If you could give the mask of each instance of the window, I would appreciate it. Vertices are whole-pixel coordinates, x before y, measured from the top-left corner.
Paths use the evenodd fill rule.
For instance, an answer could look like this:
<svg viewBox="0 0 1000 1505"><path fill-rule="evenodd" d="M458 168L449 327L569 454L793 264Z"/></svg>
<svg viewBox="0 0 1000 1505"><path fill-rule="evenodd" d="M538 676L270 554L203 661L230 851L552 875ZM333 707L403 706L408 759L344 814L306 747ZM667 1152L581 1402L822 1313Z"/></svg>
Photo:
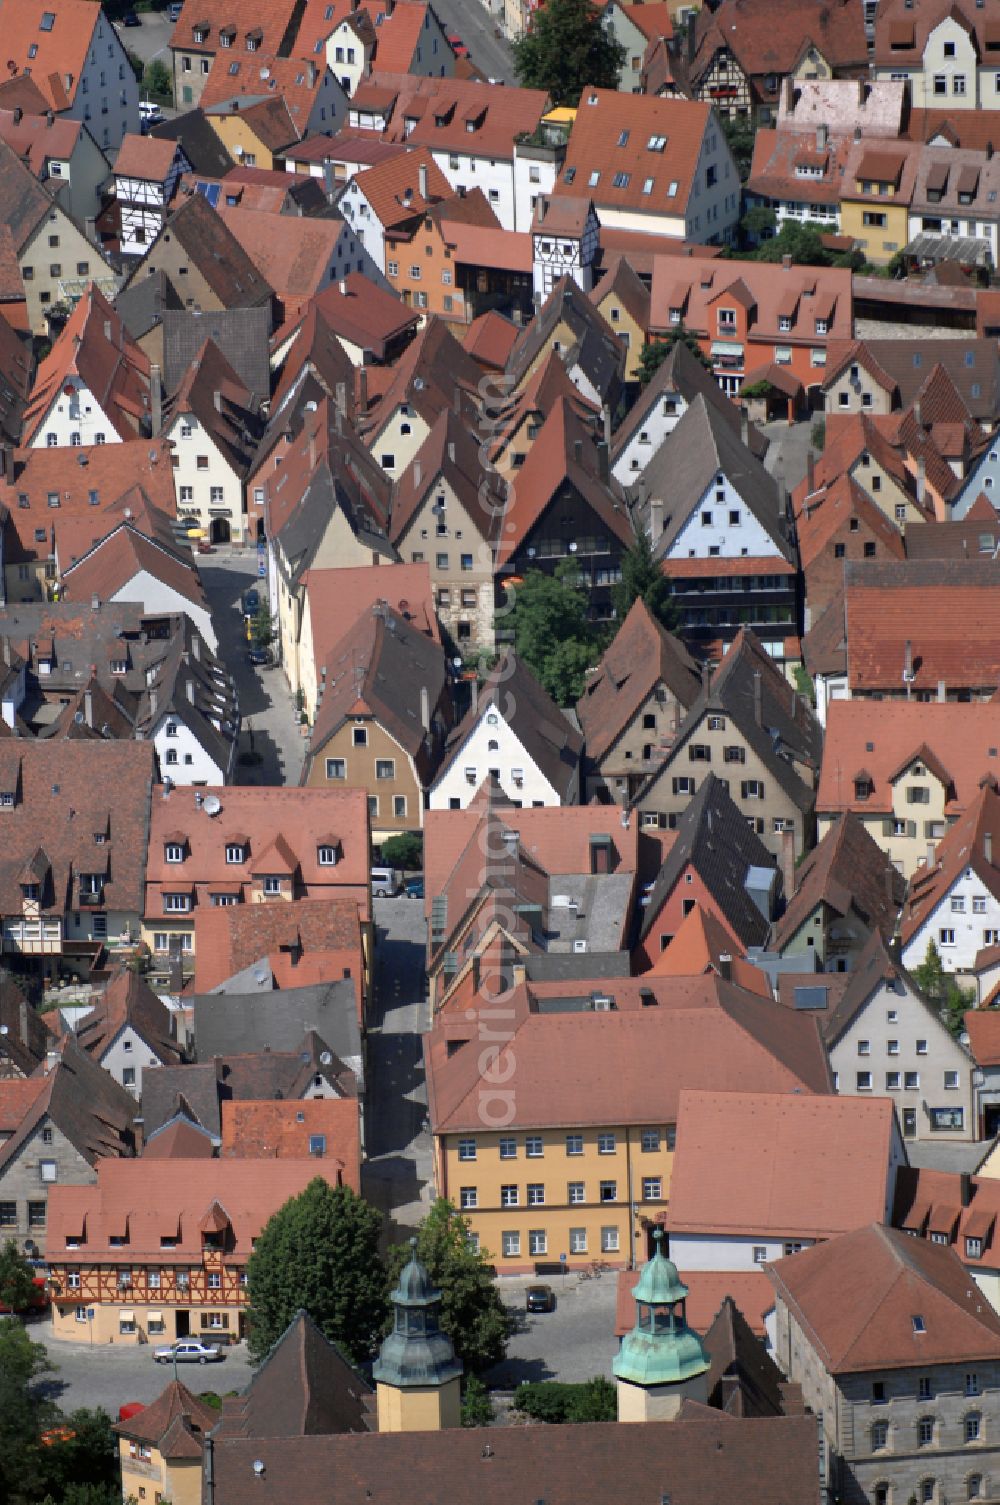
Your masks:
<svg viewBox="0 0 1000 1505"><path fill-rule="evenodd" d="M0 1201L0 1228L8 1228L17 1226L17 1205L15 1201Z"/></svg>
<svg viewBox="0 0 1000 1505"><path fill-rule="evenodd" d="M540 1183L528 1183L526 1190L527 1194L527 1204L530 1206L544 1205L545 1199L545 1193L544 1184Z"/></svg>
<svg viewBox="0 0 1000 1505"><path fill-rule="evenodd" d="M939 944L945 946L955 946L955 929L948 927L939 928Z"/></svg>
<svg viewBox="0 0 1000 1505"><path fill-rule="evenodd" d="M547 1252L547 1236L545 1230L533 1230L529 1232L529 1254L534 1256L543 1255Z"/></svg>
<svg viewBox="0 0 1000 1505"><path fill-rule="evenodd" d="M603 1155L608 1154L614 1154L616 1151L616 1137L614 1133L602 1133L598 1135L598 1152Z"/></svg>
<svg viewBox="0 0 1000 1505"><path fill-rule="evenodd" d="M872 1073L869 1071L859 1071L856 1075L856 1089L859 1091L870 1091L872 1088Z"/></svg>
<svg viewBox="0 0 1000 1505"><path fill-rule="evenodd" d="M516 1158L517 1152L517 1142L515 1138L511 1137L502 1137L499 1142L499 1159L512 1159Z"/></svg>
<svg viewBox="0 0 1000 1505"><path fill-rule="evenodd" d="M919 1073L915 1071L907 1071L904 1075L904 1085L907 1090L919 1090Z"/></svg>
<svg viewBox="0 0 1000 1505"><path fill-rule="evenodd" d="M582 1204L585 1200L585 1183L581 1182L569 1182L567 1188L567 1201L571 1204Z"/></svg>
<svg viewBox="0 0 1000 1505"><path fill-rule="evenodd" d="M611 1253L618 1252L619 1248L619 1230L617 1226L606 1226L601 1228L601 1251L604 1253Z"/></svg>
<svg viewBox="0 0 1000 1505"><path fill-rule="evenodd" d="M965 1395L968 1397L977 1397L980 1393L980 1387L977 1373L966 1373L965 1378Z"/></svg>
<svg viewBox="0 0 1000 1505"><path fill-rule="evenodd" d="M933 1391L931 1377L920 1377L918 1380L918 1399L925 1401L930 1401L933 1397Z"/></svg>
<svg viewBox="0 0 1000 1505"><path fill-rule="evenodd" d="M367 727L355 726L352 730L352 741L354 746L360 747L367 746L368 740Z"/></svg>
<svg viewBox="0 0 1000 1505"><path fill-rule="evenodd" d="M459 1140L458 1149L458 1161L475 1161L477 1158L477 1143L475 1138L464 1138Z"/></svg>
<svg viewBox="0 0 1000 1505"><path fill-rule="evenodd" d="M543 1140L541 1136L530 1135L525 1137L525 1153L528 1158L540 1158L543 1154Z"/></svg>
<svg viewBox="0 0 1000 1505"><path fill-rule="evenodd" d="M39 1165L40 1178L42 1182L53 1183L57 1181L57 1164L55 1160L42 1159Z"/></svg>
<svg viewBox="0 0 1000 1505"><path fill-rule="evenodd" d="M342 758L326 758L326 776L328 780L341 780L346 778L346 761Z"/></svg>
<svg viewBox="0 0 1000 1505"><path fill-rule="evenodd" d="M335 866L337 861L337 855L336 848L330 845L320 845L317 849L318 866Z"/></svg>
<svg viewBox="0 0 1000 1505"><path fill-rule="evenodd" d="M858 1056L868 1056L871 1052L870 1041L866 1039L862 1039L857 1042Z"/></svg>
<svg viewBox="0 0 1000 1505"><path fill-rule="evenodd" d="M917 1039L916 1044L916 1054L923 1056L928 1054L928 1044L926 1039Z"/></svg>
<svg viewBox="0 0 1000 1505"><path fill-rule="evenodd" d="M395 778L395 759L377 759L375 764L376 778L382 780L390 780Z"/></svg>
<svg viewBox="0 0 1000 1505"><path fill-rule="evenodd" d="M891 1039L887 1041L887 1054L891 1056L895 1056L899 1054L899 1041L896 1039Z"/></svg>
<svg viewBox="0 0 1000 1505"><path fill-rule="evenodd" d="M945 1070L944 1075L944 1088L947 1090L957 1090L959 1087L959 1074L957 1070Z"/></svg>
<svg viewBox="0 0 1000 1505"><path fill-rule="evenodd" d="M752 1253L753 1264L762 1264L766 1262L767 1256L767 1250L766 1246L753 1246Z"/></svg>
<svg viewBox="0 0 1000 1505"><path fill-rule="evenodd" d="M900 1073L897 1071L891 1071L886 1073L885 1082L887 1091L898 1090L900 1086Z"/></svg>
<svg viewBox="0 0 1000 1505"><path fill-rule="evenodd" d="M660 1177L644 1177L642 1180L642 1199L645 1201L657 1201L661 1199L662 1195L662 1181Z"/></svg>
<svg viewBox="0 0 1000 1505"><path fill-rule="evenodd" d="M964 1417L964 1435L966 1443L979 1441L981 1437L981 1417L979 1413L971 1412Z"/></svg>
<svg viewBox="0 0 1000 1505"><path fill-rule="evenodd" d="M884 1420L878 1420L871 1427L871 1447L873 1452L883 1450L887 1447L888 1439L888 1422Z"/></svg>
<svg viewBox="0 0 1000 1505"><path fill-rule="evenodd" d="M506 1184L501 1186L501 1207L515 1207L519 1205L519 1187L515 1184Z"/></svg>
<svg viewBox="0 0 1000 1505"><path fill-rule="evenodd" d="M460 1206L462 1210L475 1209L478 1204L478 1195L476 1187L460 1187Z"/></svg>
<svg viewBox="0 0 1000 1505"><path fill-rule="evenodd" d="M570 1253L577 1254L582 1254L587 1252L587 1230L584 1228L571 1228L569 1234L569 1241Z"/></svg>
<svg viewBox="0 0 1000 1505"><path fill-rule="evenodd" d="M966 1257L978 1259L982 1254L982 1239L978 1237L973 1237L967 1236L965 1241L966 1247Z"/></svg>
<svg viewBox="0 0 1000 1505"><path fill-rule="evenodd" d="M167 843L165 847L165 860L169 863L182 863L184 854L183 847L180 843Z"/></svg>
<svg viewBox="0 0 1000 1505"><path fill-rule="evenodd" d="M165 912L188 912L191 907L191 897L189 893L165 892L163 898Z"/></svg>
<svg viewBox="0 0 1000 1505"><path fill-rule="evenodd" d="M641 1150L647 1153L656 1152L660 1151L661 1137L659 1129L647 1129L642 1131L641 1140Z"/></svg>
<svg viewBox="0 0 1000 1505"><path fill-rule="evenodd" d="M504 1231L501 1238L503 1255L507 1258L516 1257L520 1256L520 1233L515 1230L511 1231Z"/></svg>
<svg viewBox="0 0 1000 1505"><path fill-rule="evenodd" d="M599 1184L599 1200L602 1202L612 1202L617 1201L617 1182L614 1180L602 1180Z"/></svg>
<svg viewBox="0 0 1000 1505"><path fill-rule="evenodd" d="M983 1490L983 1481L982 1476L974 1474L969 1476L966 1482L966 1499L973 1500L981 1498Z"/></svg>
<svg viewBox="0 0 1000 1505"><path fill-rule="evenodd" d="M566 1137L566 1152L568 1156L578 1156L583 1154L583 1137L579 1134L568 1134Z"/></svg>

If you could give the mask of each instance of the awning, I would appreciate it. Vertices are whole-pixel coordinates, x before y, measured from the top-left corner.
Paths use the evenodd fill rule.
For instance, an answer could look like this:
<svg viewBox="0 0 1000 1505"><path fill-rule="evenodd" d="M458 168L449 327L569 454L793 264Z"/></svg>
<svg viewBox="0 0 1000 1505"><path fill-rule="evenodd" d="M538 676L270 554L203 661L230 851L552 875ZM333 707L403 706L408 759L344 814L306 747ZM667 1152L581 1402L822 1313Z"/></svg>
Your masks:
<svg viewBox="0 0 1000 1505"><path fill-rule="evenodd" d="M131 1322L135 1322L135 1314L134 1310L128 1309L122 1309L119 1315L120 1321Z"/></svg>
<svg viewBox="0 0 1000 1505"><path fill-rule="evenodd" d="M163 1316L162 1312L158 1311L149 1310L147 1314L147 1319L150 1323L163 1321Z"/></svg>
<svg viewBox="0 0 1000 1505"><path fill-rule="evenodd" d="M744 347L740 344L721 342L712 342L710 354L715 355L725 355L742 357L744 353Z"/></svg>

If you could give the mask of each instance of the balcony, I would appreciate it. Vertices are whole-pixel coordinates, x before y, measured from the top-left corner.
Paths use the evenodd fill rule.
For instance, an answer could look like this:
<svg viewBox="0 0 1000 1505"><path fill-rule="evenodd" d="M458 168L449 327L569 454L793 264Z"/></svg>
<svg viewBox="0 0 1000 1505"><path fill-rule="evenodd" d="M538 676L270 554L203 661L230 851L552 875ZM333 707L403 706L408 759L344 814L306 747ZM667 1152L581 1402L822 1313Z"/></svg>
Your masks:
<svg viewBox="0 0 1000 1505"><path fill-rule="evenodd" d="M103 887L96 889L81 889L78 898L79 908L91 908L102 907L104 903L104 892Z"/></svg>

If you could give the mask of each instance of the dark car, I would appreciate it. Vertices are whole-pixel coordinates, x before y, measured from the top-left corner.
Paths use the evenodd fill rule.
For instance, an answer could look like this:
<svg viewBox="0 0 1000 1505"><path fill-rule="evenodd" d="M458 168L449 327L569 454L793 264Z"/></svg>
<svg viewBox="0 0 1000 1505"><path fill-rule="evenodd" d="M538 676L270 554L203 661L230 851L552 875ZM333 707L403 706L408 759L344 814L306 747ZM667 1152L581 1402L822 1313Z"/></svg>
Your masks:
<svg viewBox="0 0 1000 1505"><path fill-rule="evenodd" d="M526 1291L526 1312L551 1312L555 1310L556 1300L555 1295L551 1287L547 1285L534 1285L528 1287Z"/></svg>
<svg viewBox="0 0 1000 1505"><path fill-rule="evenodd" d="M139 17L135 11L130 10L123 15L122 22L123 26L129 28L138 27L142 25Z"/></svg>
<svg viewBox="0 0 1000 1505"><path fill-rule="evenodd" d="M251 619L255 617L259 611L261 603L258 589L250 587L244 592L242 600L242 609L244 617Z"/></svg>
<svg viewBox="0 0 1000 1505"><path fill-rule="evenodd" d="M417 899L424 899L424 880L423 876L418 876L404 881L403 890L406 897Z"/></svg>
<svg viewBox="0 0 1000 1505"><path fill-rule="evenodd" d="M251 647L247 654L247 660L252 665L266 667L272 663L270 650L266 648Z"/></svg>

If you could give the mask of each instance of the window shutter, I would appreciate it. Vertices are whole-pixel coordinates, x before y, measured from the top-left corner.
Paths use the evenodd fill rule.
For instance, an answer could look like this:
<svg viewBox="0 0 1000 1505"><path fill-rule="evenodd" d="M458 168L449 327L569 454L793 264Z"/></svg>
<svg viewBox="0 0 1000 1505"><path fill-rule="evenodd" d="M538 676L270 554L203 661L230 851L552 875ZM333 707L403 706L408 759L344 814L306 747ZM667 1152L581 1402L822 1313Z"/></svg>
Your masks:
<svg viewBox="0 0 1000 1505"><path fill-rule="evenodd" d="M906 823L906 831L907 837L912 838L916 837L917 833L917 825L915 821L908 820Z"/></svg>
<svg viewBox="0 0 1000 1505"><path fill-rule="evenodd" d="M894 820L890 817L886 817L882 823L882 834L886 837L892 837L894 830Z"/></svg>

